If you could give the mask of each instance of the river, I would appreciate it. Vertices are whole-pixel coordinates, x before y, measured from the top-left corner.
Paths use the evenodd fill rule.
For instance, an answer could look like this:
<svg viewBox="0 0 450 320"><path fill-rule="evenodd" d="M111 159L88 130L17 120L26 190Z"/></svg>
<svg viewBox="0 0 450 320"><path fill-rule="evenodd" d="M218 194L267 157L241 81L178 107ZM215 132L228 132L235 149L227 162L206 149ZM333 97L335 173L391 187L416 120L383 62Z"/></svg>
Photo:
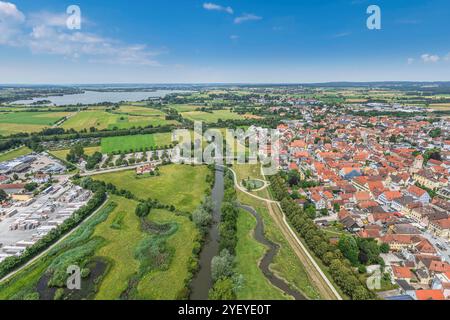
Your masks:
<svg viewBox="0 0 450 320"><path fill-rule="evenodd" d="M184 93L189 91L177 90L166 90L144 91L91 91L87 90L83 93L79 94L71 94L59 96L52 96L35 98L28 100L21 100L13 102L10 104L29 105L36 102L48 100L52 104L58 106L83 104L96 104L105 102L112 103L118 103L124 101L128 102L145 100L151 98L159 98L174 93Z"/></svg>
<svg viewBox="0 0 450 320"><path fill-rule="evenodd" d="M199 271L191 282L191 291L190 300L207 300L209 291L213 284L211 272L211 262L213 257L219 255L219 242L220 240L219 227L221 216L221 209L224 193L224 172L222 167L216 167L215 174L215 183L212 192L212 198L214 202L213 218L209 233L199 257L199 263L200 267Z"/></svg>

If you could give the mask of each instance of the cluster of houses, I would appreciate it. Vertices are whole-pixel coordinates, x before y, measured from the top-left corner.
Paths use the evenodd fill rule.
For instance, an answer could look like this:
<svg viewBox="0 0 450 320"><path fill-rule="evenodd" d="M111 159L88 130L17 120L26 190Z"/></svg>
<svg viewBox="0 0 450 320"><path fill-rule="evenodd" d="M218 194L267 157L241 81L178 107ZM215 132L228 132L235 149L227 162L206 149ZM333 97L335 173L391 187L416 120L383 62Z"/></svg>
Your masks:
<svg viewBox="0 0 450 320"><path fill-rule="evenodd" d="M307 188L293 188L289 191L300 194L299 205L309 202L313 204L318 212L326 212L327 216L317 217L316 223L323 227L339 224L345 231L359 237L376 239L380 243L388 243L391 253L384 255L386 267L392 274L392 282L399 287L393 296L407 296L413 299L450 299L450 190L449 186L450 158L450 122L443 120L430 122L420 118L360 117L335 111L325 114L323 109L311 106L302 110L303 119L298 121L287 121L277 126L280 134L279 149L279 167L284 171L297 170L302 179L318 182L318 186ZM441 131L439 138L429 134L438 126Z"/></svg>

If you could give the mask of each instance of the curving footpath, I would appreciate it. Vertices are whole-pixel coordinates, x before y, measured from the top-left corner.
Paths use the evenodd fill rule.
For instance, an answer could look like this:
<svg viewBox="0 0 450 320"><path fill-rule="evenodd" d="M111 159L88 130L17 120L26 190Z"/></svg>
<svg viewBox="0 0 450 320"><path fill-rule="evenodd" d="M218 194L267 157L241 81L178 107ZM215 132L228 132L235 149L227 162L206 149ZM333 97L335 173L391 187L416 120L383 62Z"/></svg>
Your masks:
<svg viewBox="0 0 450 320"><path fill-rule="evenodd" d="M236 187L242 192L250 196L266 203L269 210L269 213L280 228L283 234L300 260L304 263L304 266L308 274L319 290L323 298L327 300L343 300L341 296L334 286L323 272L320 267L289 224L279 202L272 200L260 197L249 192L240 186L237 179L237 173L231 168L229 168L233 174ZM272 208L276 205L276 209Z"/></svg>

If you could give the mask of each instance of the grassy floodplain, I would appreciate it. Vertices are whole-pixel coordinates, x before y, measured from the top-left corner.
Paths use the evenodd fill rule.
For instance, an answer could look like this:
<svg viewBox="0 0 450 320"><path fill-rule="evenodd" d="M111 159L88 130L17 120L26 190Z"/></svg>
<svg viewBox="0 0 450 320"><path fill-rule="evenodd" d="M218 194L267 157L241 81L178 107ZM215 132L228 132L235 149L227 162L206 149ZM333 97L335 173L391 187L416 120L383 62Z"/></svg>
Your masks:
<svg viewBox="0 0 450 320"><path fill-rule="evenodd" d="M21 156L29 154L33 151L27 147L24 146L17 149L7 152L0 154L0 162L2 162L9 161Z"/></svg>
<svg viewBox="0 0 450 320"><path fill-rule="evenodd" d="M59 296L55 288L47 286L48 281L53 281L54 273L65 271L68 264L77 264L90 269L89 275L83 279L81 295L71 298L84 299L114 300L123 298L132 299L176 299L180 293L185 291L186 282L190 278L189 267L193 250L198 240L198 231L187 215L181 215L162 209L153 209L145 220L153 226L148 230L143 223L135 214L136 201L117 196L110 196L108 202L102 209L81 225L79 229L38 260L18 273L6 282L0 284L0 299L32 299L45 298L52 299ZM128 171L121 177L112 174L98 177L102 180L118 179L117 188L131 188L137 197L157 199L163 203L179 205L177 209L191 212L201 201L207 188L206 177L210 169L204 167L175 166L162 167L160 177L126 180L132 171ZM163 253L158 259L162 257L164 264L152 264L155 260L148 245L157 244ZM167 228L170 232L160 231ZM189 180L189 190L185 190L187 186Z"/></svg>
<svg viewBox="0 0 450 320"><path fill-rule="evenodd" d="M120 189L124 189L131 192L141 199L145 199L149 198L156 199L165 204L173 204L177 209L188 212L192 212L200 203L207 187L205 184L206 176L208 175L209 169L205 166L175 165L160 166L160 176L138 177L133 170L111 173L95 176L95 179L114 184Z"/></svg>
<svg viewBox="0 0 450 320"><path fill-rule="evenodd" d="M127 136L123 136L103 138L101 141L101 149L103 153L109 153L134 150L132 151L138 151L147 149L147 148L168 146L173 143L172 140L172 133L156 133L154 134L141 135Z"/></svg>

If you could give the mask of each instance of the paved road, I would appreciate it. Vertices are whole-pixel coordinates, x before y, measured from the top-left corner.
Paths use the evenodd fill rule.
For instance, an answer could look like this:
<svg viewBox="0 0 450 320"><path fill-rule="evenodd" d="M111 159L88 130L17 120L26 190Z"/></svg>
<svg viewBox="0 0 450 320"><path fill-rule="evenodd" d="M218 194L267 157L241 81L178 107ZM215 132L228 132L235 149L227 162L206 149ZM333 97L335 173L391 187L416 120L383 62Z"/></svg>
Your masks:
<svg viewBox="0 0 450 320"><path fill-rule="evenodd" d="M108 195L104 203L95 211L92 214L85 218L86 219L78 224L80 225L77 226L68 233L62 237L56 242L48 248L17 269L4 277L0 279L0 283L1 283L9 279L19 272L27 267L42 257L64 240L66 239L79 229L84 223L90 219L98 212L102 209L103 209L107 202L108 202L109 197Z"/></svg>
<svg viewBox="0 0 450 320"><path fill-rule="evenodd" d="M279 227L285 237L298 257L303 263L308 274L319 290L323 298L329 300L342 300L341 296L319 266L307 249L300 240L297 235L292 229L287 221L286 216L282 210L279 202L257 196L249 192L239 185L236 172L233 169L229 168L234 175L235 185L240 191L250 196L266 203L270 214Z"/></svg>

